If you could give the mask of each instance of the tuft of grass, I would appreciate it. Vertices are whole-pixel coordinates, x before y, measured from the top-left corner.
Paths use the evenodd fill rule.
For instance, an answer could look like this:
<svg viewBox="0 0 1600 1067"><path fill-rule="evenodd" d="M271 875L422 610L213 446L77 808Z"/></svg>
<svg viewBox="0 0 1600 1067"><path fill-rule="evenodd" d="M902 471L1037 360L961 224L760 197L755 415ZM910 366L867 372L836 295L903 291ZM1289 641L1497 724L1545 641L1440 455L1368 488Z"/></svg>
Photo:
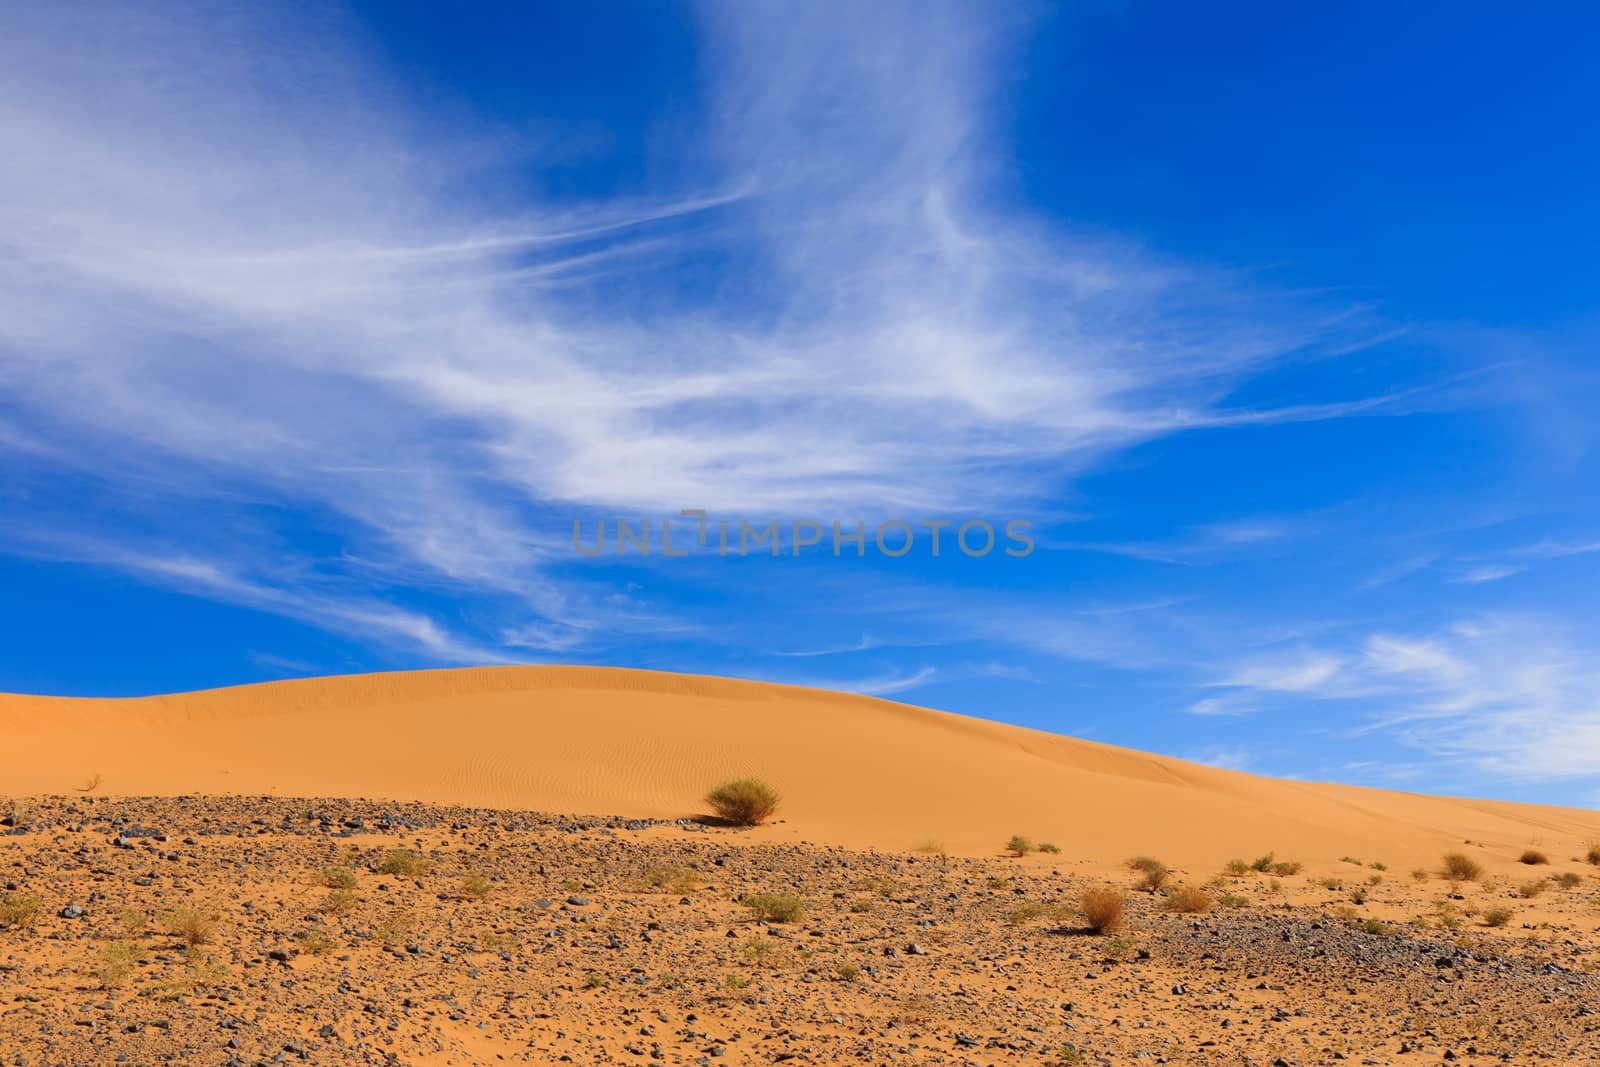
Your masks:
<svg viewBox="0 0 1600 1067"><path fill-rule="evenodd" d="M1591 865L1600 866L1600 841L1589 841L1586 846L1585 861Z"/></svg>
<svg viewBox="0 0 1600 1067"><path fill-rule="evenodd" d="M1269 873L1272 869L1275 858L1275 853L1270 852L1253 861L1250 867L1254 870L1261 873Z"/></svg>
<svg viewBox="0 0 1600 1067"><path fill-rule="evenodd" d="M376 871L384 874L415 877L428 874L432 867L431 862L424 856L417 852L407 849L397 849L387 852L380 861Z"/></svg>
<svg viewBox="0 0 1600 1067"><path fill-rule="evenodd" d="M216 919L192 908L181 908L164 914L159 921L164 932L183 941L185 945L192 948L210 942L216 934Z"/></svg>
<svg viewBox="0 0 1600 1067"><path fill-rule="evenodd" d="M1491 908L1484 913L1483 920L1486 926L1499 928L1507 925L1513 916L1511 909L1503 907Z"/></svg>
<svg viewBox="0 0 1600 1067"><path fill-rule="evenodd" d="M1030 902L1020 905L1007 914L1006 921L1008 925L1018 926L1023 925L1045 914L1046 910L1044 906L1037 903Z"/></svg>
<svg viewBox="0 0 1600 1067"><path fill-rule="evenodd" d="M935 838L927 838L914 845L912 851L919 854L934 855L942 858L950 855L943 841Z"/></svg>
<svg viewBox="0 0 1600 1067"><path fill-rule="evenodd" d="M1540 896L1547 887L1548 883L1542 880L1534 880L1521 884L1518 888L1518 893L1522 898L1531 899Z"/></svg>
<svg viewBox="0 0 1600 1067"><path fill-rule="evenodd" d="M337 946L337 942L323 930L306 930L296 936L295 941L301 950L313 955L325 955L333 951Z"/></svg>
<svg viewBox="0 0 1600 1067"><path fill-rule="evenodd" d="M1247 874L1252 869L1250 864L1241 858L1236 858L1228 861L1224 869L1226 873L1231 875L1240 876Z"/></svg>
<svg viewBox="0 0 1600 1067"><path fill-rule="evenodd" d="M1451 853L1444 856L1443 861L1443 876L1452 881L1474 881L1480 878L1483 873L1482 865L1463 853Z"/></svg>
<svg viewBox="0 0 1600 1067"><path fill-rule="evenodd" d="M489 895L493 887L491 880L482 874L470 873L463 877L461 883L462 894L472 899L481 900Z"/></svg>
<svg viewBox="0 0 1600 1067"><path fill-rule="evenodd" d="M597 972L589 972L584 983L585 988L592 990L606 988L609 984L609 979L605 976Z"/></svg>
<svg viewBox="0 0 1600 1067"><path fill-rule="evenodd" d="M763 965L774 962L779 947L777 943L771 939L760 937L753 937L744 941L741 946L741 953L755 965Z"/></svg>
<svg viewBox="0 0 1600 1067"><path fill-rule="evenodd" d="M145 955L144 947L134 941L125 939L106 943L99 948L92 973L102 988L108 990L120 987L127 979L140 959Z"/></svg>
<svg viewBox="0 0 1600 1067"><path fill-rule="evenodd" d="M1232 893L1219 895L1217 902L1221 907L1232 909L1241 909L1249 906L1250 901L1247 897Z"/></svg>
<svg viewBox="0 0 1600 1067"><path fill-rule="evenodd" d="M353 890L358 884L359 880L355 871L345 867L334 866L326 868L320 873L319 880L321 885L330 889Z"/></svg>
<svg viewBox="0 0 1600 1067"><path fill-rule="evenodd" d="M769 784L752 777L743 777L726 780L712 787L704 798L717 816L729 823L740 826L754 826L763 823L777 811L781 797Z"/></svg>
<svg viewBox="0 0 1600 1067"><path fill-rule="evenodd" d="M1177 886L1168 892L1163 903L1164 910L1180 913L1189 914L1207 913L1212 909L1214 903L1210 895L1200 888L1191 886Z"/></svg>
<svg viewBox="0 0 1600 1067"><path fill-rule="evenodd" d="M758 919L769 922L790 923L799 921L804 916L804 905L798 897L789 893L761 893L744 897L740 902L751 910Z"/></svg>
<svg viewBox="0 0 1600 1067"><path fill-rule="evenodd" d="M692 892L700 887L700 878L692 868L668 865L649 868L638 879L639 886L647 892L664 893L682 896Z"/></svg>
<svg viewBox="0 0 1600 1067"><path fill-rule="evenodd" d="M1044 842L1037 847L1039 852L1049 854L1058 854L1062 851L1058 846L1050 842Z"/></svg>
<svg viewBox="0 0 1600 1067"><path fill-rule="evenodd" d="M1034 850L1034 844L1026 835L1014 834L1005 845L1006 850L1018 857L1028 854Z"/></svg>
<svg viewBox="0 0 1600 1067"><path fill-rule="evenodd" d="M1163 862L1153 857L1145 856L1137 856L1127 860L1127 867L1142 874L1135 887L1146 892L1154 893L1167 883L1171 872Z"/></svg>
<svg viewBox="0 0 1600 1067"><path fill-rule="evenodd" d="M1122 892L1115 888L1107 886L1087 889L1081 896L1079 908L1088 926L1094 933L1103 935L1113 933L1120 929L1124 920L1125 902Z"/></svg>
<svg viewBox="0 0 1600 1067"><path fill-rule="evenodd" d="M1430 875L1427 869L1419 867L1412 870L1411 875L1414 881L1420 882L1424 882L1428 880Z"/></svg>
<svg viewBox="0 0 1600 1067"><path fill-rule="evenodd" d="M1280 876L1292 876L1300 873L1304 866L1298 861L1281 861L1271 864L1270 869L1271 873Z"/></svg>
<svg viewBox="0 0 1600 1067"><path fill-rule="evenodd" d="M1572 889L1578 887L1582 882L1582 876L1574 872L1562 872L1561 874L1553 876L1553 881L1562 889Z"/></svg>
<svg viewBox="0 0 1600 1067"><path fill-rule="evenodd" d="M873 901L865 899L856 899L850 906L850 911L855 914L866 914L874 911L875 905Z"/></svg>
<svg viewBox="0 0 1600 1067"><path fill-rule="evenodd" d="M1547 854L1537 849L1530 848L1524 851L1519 858L1519 862L1528 865L1547 865L1550 861Z"/></svg>
<svg viewBox="0 0 1600 1067"><path fill-rule="evenodd" d="M838 965L835 971L835 977L844 982L856 982L862 975L862 969L857 965L851 962L843 962Z"/></svg>
<svg viewBox="0 0 1600 1067"><path fill-rule="evenodd" d="M38 893L24 892L10 892L0 897L0 928L15 929L24 929L32 926L37 920L41 906L41 898Z"/></svg>
<svg viewBox="0 0 1600 1067"><path fill-rule="evenodd" d="M326 913L343 915L351 911L361 902L362 898L352 889L339 888L330 890L327 897L319 909Z"/></svg>

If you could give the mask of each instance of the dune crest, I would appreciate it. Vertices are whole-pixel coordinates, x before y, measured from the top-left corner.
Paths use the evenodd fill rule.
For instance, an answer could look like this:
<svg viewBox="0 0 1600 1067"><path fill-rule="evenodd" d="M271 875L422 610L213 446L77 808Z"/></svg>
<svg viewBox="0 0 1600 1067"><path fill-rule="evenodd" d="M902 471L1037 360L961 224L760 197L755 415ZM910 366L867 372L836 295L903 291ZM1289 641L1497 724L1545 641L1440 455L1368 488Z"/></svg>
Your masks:
<svg viewBox="0 0 1600 1067"><path fill-rule="evenodd" d="M1135 852L1155 852L1172 862L1209 865L1271 851L1308 862L1331 862L1348 853L1396 864L1435 863L1441 853L1472 839L1490 865L1510 865L1529 844L1563 854L1600 835L1600 813L1271 779L862 696L740 680L624 669L550 666L404 672L294 680L146 698L92 700L0 694L0 791L13 795L73 792L100 775L99 792L113 795L244 794L359 797L660 818L698 815L707 785L735 773L765 777L785 795L780 823L751 832L751 837L903 850L931 837L956 853L993 854L1013 832L1060 845L1067 858L1115 862Z"/></svg>

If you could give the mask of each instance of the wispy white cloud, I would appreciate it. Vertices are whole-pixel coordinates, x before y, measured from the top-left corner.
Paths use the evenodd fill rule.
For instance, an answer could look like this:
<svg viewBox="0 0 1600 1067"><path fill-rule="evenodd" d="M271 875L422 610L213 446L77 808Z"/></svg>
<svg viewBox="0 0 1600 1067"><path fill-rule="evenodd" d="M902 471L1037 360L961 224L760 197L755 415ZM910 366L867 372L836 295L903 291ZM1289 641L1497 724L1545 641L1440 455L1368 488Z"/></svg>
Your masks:
<svg viewBox="0 0 1600 1067"><path fill-rule="evenodd" d="M1392 731L1420 750L1470 763L1493 774L1522 779L1595 776L1600 757L1600 657L1570 629L1540 618L1517 615L1488 615L1424 634L1374 633L1346 651L1303 651L1275 665L1244 665L1219 683L1225 690L1219 708L1230 699L1245 701L1287 692L1311 699L1358 701L1370 709L1368 730Z"/></svg>

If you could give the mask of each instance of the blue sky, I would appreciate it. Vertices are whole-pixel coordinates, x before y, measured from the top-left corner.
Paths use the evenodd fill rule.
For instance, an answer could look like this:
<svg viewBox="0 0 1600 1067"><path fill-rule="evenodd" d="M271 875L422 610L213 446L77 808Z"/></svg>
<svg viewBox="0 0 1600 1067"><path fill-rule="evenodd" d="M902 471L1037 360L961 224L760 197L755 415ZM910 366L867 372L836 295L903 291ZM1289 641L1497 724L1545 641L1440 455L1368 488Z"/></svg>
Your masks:
<svg viewBox="0 0 1600 1067"><path fill-rule="evenodd" d="M0 578L7 593L0 690L125 696L315 674L488 663L583 662L715 673L850 689L1270 774L1591 806L1600 799L1600 503L1595 496L1597 149L1589 131L1600 91L1581 47L1600 26L1578 8L1355 4L1316 13L1274 5L628 5L626 16L576 5L385 5L26 7L0 48ZM735 521L1029 521L1037 549L1029 556L848 555L580 557L571 528L697 509Z"/></svg>

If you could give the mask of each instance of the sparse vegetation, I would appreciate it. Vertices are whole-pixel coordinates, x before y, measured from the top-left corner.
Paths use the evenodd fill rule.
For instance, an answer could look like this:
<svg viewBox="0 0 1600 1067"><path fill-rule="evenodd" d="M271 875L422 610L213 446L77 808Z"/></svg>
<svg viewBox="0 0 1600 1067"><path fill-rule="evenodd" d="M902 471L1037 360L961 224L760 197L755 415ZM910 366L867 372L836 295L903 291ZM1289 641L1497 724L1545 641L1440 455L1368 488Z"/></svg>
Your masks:
<svg viewBox="0 0 1600 1067"><path fill-rule="evenodd" d="M777 812L780 801L779 794L765 782L752 777L739 777L722 782L708 791L705 798L715 814L724 821L737 826L755 826L764 822Z"/></svg>
<svg viewBox="0 0 1600 1067"><path fill-rule="evenodd" d="M1474 881L1480 878L1483 872L1481 864L1463 853L1452 853L1445 855L1443 861L1443 874L1446 879L1453 881Z"/></svg>
<svg viewBox="0 0 1600 1067"><path fill-rule="evenodd" d="M598 972L590 971L586 977L584 983L585 988L595 990L604 988L609 985L609 979Z"/></svg>
<svg viewBox="0 0 1600 1067"><path fill-rule="evenodd" d="M320 875L320 884L329 889L341 889L348 890L356 888L359 882L358 876L355 871L345 867L334 866L324 869Z"/></svg>
<svg viewBox="0 0 1600 1067"><path fill-rule="evenodd" d="M1486 926L1499 928L1507 925L1513 916L1511 909L1503 907L1490 908L1482 917Z"/></svg>
<svg viewBox="0 0 1600 1067"><path fill-rule="evenodd" d="M319 929L304 931L296 936L295 941L301 950L313 955L324 955L333 951L337 946L337 942L324 931Z"/></svg>
<svg viewBox="0 0 1600 1067"><path fill-rule="evenodd" d="M1542 880L1533 880L1521 884L1518 888L1518 895L1526 899L1531 899L1540 896L1547 887L1548 883Z"/></svg>
<svg viewBox="0 0 1600 1067"><path fill-rule="evenodd" d="M835 971L836 978L845 982L854 982L860 979L863 972L859 966L851 962L843 962L838 965Z"/></svg>
<svg viewBox="0 0 1600 1067"><path fill-rule="evenodd" d="M1272 870L1275 859L1275 855L1272 851L1254 860L1251 865L1252 869L1261 873L1268 873Z"/></svg>
<svg viewBox="0 0 1600 1067"><path fill-rule="evenodd" d="M1415 882L1425 882L1429 879L1430 875L1429 871L1425 868L1418 868L1412 869L1411 876Z"/></svg>
<svg viewBox="0 0 1600 1067"><path fill-rule="evenodd" d="M1582 882L1582 876L1574 872L1563 872L1553 877L1553 881L1561 888L1570 890L1578 887Z"/></svg>
<svg viewBox="0 0 1600 1067"><path fill-rule="evenodd" d="M1600 866L1600 841L1592 841L1587 843L1586 847L1585 860L1590 865Z"/></svg>
<svg viewBox="0 0 1600 1067"><path fill-rule="evenodd" d="M913 846L912 851L919 854L932 855L943 858L949 855L944 842L935 838L927 838Z"/></svg>
<svg viewBox="0 0 1600 1067"><path fill-rule="evenodd" d="M1148 856L1136 856L1127 861L1127 867L1141 873L1141 877L1135 887L1146 892L1154 893L1165 885L1170 876L1170 871L1162 861Z"/></svg>
<svg viewBox="0 0 1600 1067"><path fill-rule="evenodd" d="M489 878L479 873L469 873L462 878L461 885L461 890L464 895L472 899L482 900L488 896L494 887Z"/></svg>
<svg viewBox="0 0 1600 1067"><path fill-rule="evenodd" d="M181 908L167 913L161 917L160 925L164 932L178 938L191 948L206 944L212 940L216 931L216 919L193 908Z"/></svg>
<svg viewBox="0 0 1600 1067"><path fill-rule="evenodd" d="M415 877L425 875L431 870L432 864L426 857L419 853L408 849L396 849L388 852L382 857L377 868L379 873L398 876Z"/></svg>
<svg viewBox="0 0 1600 1067"><path fill-rule="evenodd" d="M41 899L38 893L24 892L9 892L0 897L0 928L11 929L24 929L30 927L36 922L41 906Z"/></svg>
<svg viewBox="0 0 1600 1067"><path fill-rule="evenodd" d="M350 912L360 903L362 898L352 889L331 889L320 908L325 913L342 915Z"/></svg>
<svg viewBox="0 0 1600 1067"><path fill-rule="evenodd" d="M144 947L134 941L125 939L102 944L97 952L96 963L92 972L102 989L110 990L121 987L145 954Z"/></svg>
<svg viewBox="0 0 1600 1067"><path fill-rule="evenodd" d="M1163 906L1165 910L1179 913L1190 914L1206 913L1212 909L1214 903L1210 895L1200 888L1191 886L1177 886L1167 893Z"/></svg>
<svg viewBox="0 0 1600 1067"><path fill-rule="evenodd" d="M1034 850L1033 842L1026 835L1014 834L1005 845L1007 851L1018 857L1024 856Z"/></svg>
<svg viewBox="0 0 1600 1067"><path fill-rule="evenodd" d="M1227 874L1238 876L1245 875L1251 871L1251 865L1243 859L1237 858L1228 861L1224 869Z"/></svg>
<svg viewBox="0 0 1600 1067"><path fill-rule="evenodd" d="M1043 842L1038 847L1038 851L1047 854L1059 854L1061 850L1056 844L1049 842Z"/></svg>
<svg viewBox="0 0 1600 1067"><path fill-rule="evenodd" d="M1522 852L1519 858L1519 862L1528 865L1547 865L1550 861L1547 854L1537 849L1530 848Z"/></svg>
<svg viewBox="0 0 1600 1067"><path fill-rule="evenodd" d="M744 897L740 902L751 910L758 919L768 922L783 923L797 922L804 914L803 902L796 896L789 893L762 893Z"/></svg>
<svg viewBox="0 0 1600 1067"><path fill-rule="evenodd" d="M639 887L648 892L671 894L681 896L689 894L699 888L701 884L700 876L691 868L682 866L671 865L648 868L638 879Z"/></svg>
<svg viewBox="0 0 1600 1067"><path fill-rule="evenodd" d="M1089 888L1080 897L1080 909L1090 930L1101 935L1113 933L1120 929L1124 921L1125 901L1121 891L1109 886Z"/></svg>
<svg viewBox="0 0 1600 1067"><path fill-rule="evenodd" d="M1298 861L1278 861L1270 865L1271 873L1280 876L1292 876L1300 873L1304 866Z"/></svg>

